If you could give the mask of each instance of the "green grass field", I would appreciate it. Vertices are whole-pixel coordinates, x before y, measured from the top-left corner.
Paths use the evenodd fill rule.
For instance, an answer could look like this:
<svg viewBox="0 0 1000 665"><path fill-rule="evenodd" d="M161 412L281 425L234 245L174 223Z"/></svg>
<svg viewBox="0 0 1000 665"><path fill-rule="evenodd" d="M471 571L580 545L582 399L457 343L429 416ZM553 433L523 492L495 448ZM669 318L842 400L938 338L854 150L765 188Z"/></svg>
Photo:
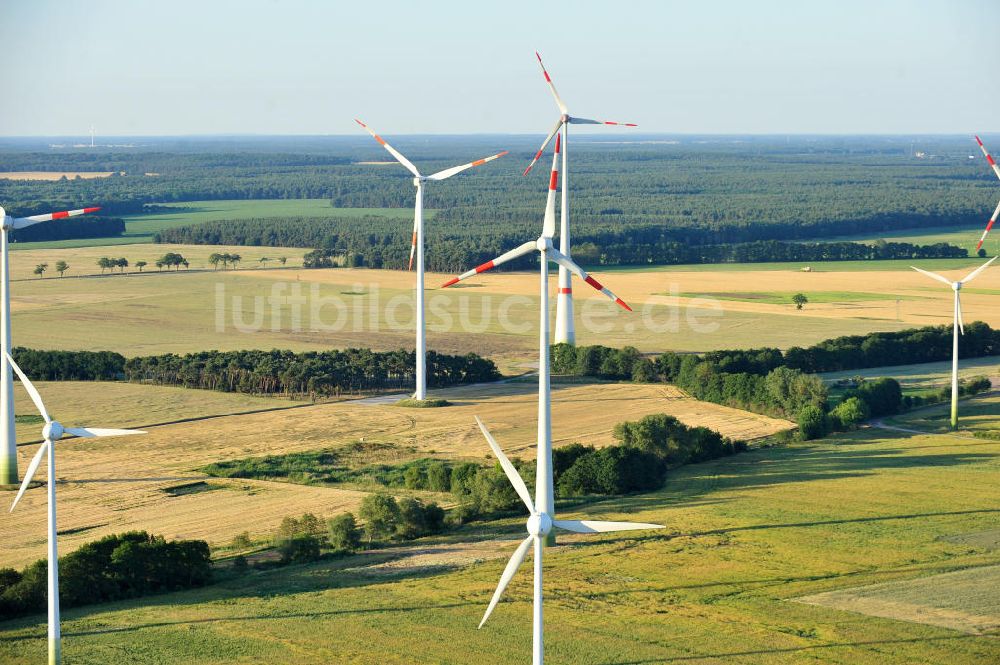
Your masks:
<svg viewBox="0 0 1000 665"><path fill-rule="evenodd" d="M881 239L891 242L903 242L921 245L941 243L951 244L969 250L970 256L974 254L976 246L985 227L985 222L981 225L966 227L933 227L916 230L912 229L893 232L883 232L872 234L859 234L839 236L823 239L823 241L836 242L850 241L868 243ZM984 246L991 256L1000 252L1000 245L996 238L989 238Z"/></svg>
<svg viewBox="0 0 1000 665"><path fill-rule="evenodd" d="M941 362L872 368L823 373L819 375L831 389L831 396L835 398L842 392L833 385L839 381L861 376L867 379L874 379L882 377L892 377L899 381L905 394L921 394L938 390L950 384L952 366L950 360ZM960 380L978 376L1000 377L1000 360L996 357L959 359L959 372Z"/></svg>
<svg viewBox="0 0 1000 665"><path fill-rule="evenodd" d="M734 291L732 292L709 292L686 294L681 294L682 297L695 297L744 302L753 302L769 304L789 305L793 304L792 297L800 291L776 292L748 292ZM882 293L842 291L809 291L807 295L809 303L848 303L870 301L903 300L917 300L920 296L890 295Z"/></svg>
<svg viewBox="0 0 1000 665"><path fill-rule="evenodd" d="M974 434L978 432L993 432L1000 433L1000 394L994 393L959 401L959 432L963 434ZM944 433L950 431L950 402L896 416L887 421L891 424L923 431Z"/></svg>
<svg viewBox="0 0 1000 665"><path fill-rule="evenodd" d="M809 268L811 272L858 272L907 270L913 261L901 260L873 260L865 261L773 262L675 265L611 266L600 266L601 272L737 272L760 271L797 271ZM970 266L979 259L973 258L962 259L921 259L918 266L928 270L952 270ZM596 270L599 266L584 266Z"/></svg>
<svg viewBox="0 0 1000 665"><path fill-rule="evenodd" d="M593 518L651 521L668 525L663 531L623 535L564 537L546 555L546 643L548 663L617 665L673 662L717 664L901 665L994 663L1000 659L997 633L979 634L1000 618L999 596L980 592L995 581L1000 550L953 538L1000 529L1000 443L869 430L817 442L756 451L678 470L660 492L589 504L582 513ZM63 612L65 660L81 665L117 662L199 665L213 663L360 664L449 663L525 662L530 658L530 565L518 574L487 626L475 630L503 566L523 530L521 518L483 525L381 553L247 574L204 589ZM40 616L0 624L0 661L24 665L44 660L45 618ZM891 612L860 603L840 609L798 600L833 591L863 596L875 584L896 604ZM984 618L973 631L921 622L949 612ZM931 582L956 571L964 571L949 585Z"/></svg>
<svg viewBox="0 0 1000 665"><path fill-rule="evenodd" d="M233 200L195 201L179 203L161 204L170 208L175 208L177 212L160 212L125 216L126 232L122 237L19 243L12 244L12 250L32 249L67 248L144 243L152 242L154 234L164 229L176 226L184 226L219 220L274 217L332 217L375 215L388 218L411 219L413 212L408 208L333 208L328 199L265 199L261 200ZM428 210L424 212L428 218L433 218L434 210Z"/></svg>

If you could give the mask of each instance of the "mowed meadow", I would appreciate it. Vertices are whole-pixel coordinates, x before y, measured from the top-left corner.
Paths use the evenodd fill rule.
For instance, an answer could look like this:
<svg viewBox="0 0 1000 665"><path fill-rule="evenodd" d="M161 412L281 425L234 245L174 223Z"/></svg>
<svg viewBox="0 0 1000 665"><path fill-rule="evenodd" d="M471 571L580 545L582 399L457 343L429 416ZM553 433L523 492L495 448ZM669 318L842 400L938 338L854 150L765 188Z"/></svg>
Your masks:
<svg viewBox="0 0 1000 665"><path fill-rule="evenodd" d="M995 594L969 592L994 587L1000 558L1000 443L963 437L869 429L820 441L754 451L677 470L662 491L560 509L561 515L660 522L666 530L629 535L562 536L546 557L546 645L549 662L612 665L674 662L716 664L837 664L988 663L1000 661L1000 613ZM257 571L199 590L64 612L64 654L75 663L137 662L178 663L442 663L525 662L530 652L530 568L520 572L486 627L475 630L506 559L524 533L520 517L365 555L270 571ZM43 616L6 623L0 641L2 661L20 665L39 661L45 652Z"/></svg>
<svg viewBox="0 0 1000 665"><path fill-rule="evenodd" d="M105 534L143 528L166 536L204 539L216 547L228 544L236 534L246 531L265 540L284 516L309 511L329 516L357 508L364 494L380 487L344 485L318 487L243 479L209 478L199 468L211 463L251 457L321 450L341 451L357 466L432 458L456 461L484 461L489 451L474 423L476 414L485 420L510 454L527 460L534 457L537 382L526 380L498 385L468 386L441 391L454 405L444 409L412 409L395 406L394 400L359 400L317 404L154 386L109 383L39 382L39 388L56 418L68 424L147 428L147 435L105 440L66 439L59 444L58 462L61 543L64 553ZM553 390L554 446L580 442L601 446L613 443L612 428L617 421L668 412L690 426L710 426L733 438L754 439L790 428L789 422L691 399L672 386L618 384L556 385ZM13 530L0 551L0 566L22 566L38 557L38 545L45 532L31 527L44 524L45 494L40 487L27 493L16 511L3 519ZM19 464L24 468L37 449L41 423L19 423ZM16 407L18 414L33 413L28 397L18 388ZM208 484L188 493L185 488L200 480ZM451 496L431 494L429 499L447 503Z"/></svg>

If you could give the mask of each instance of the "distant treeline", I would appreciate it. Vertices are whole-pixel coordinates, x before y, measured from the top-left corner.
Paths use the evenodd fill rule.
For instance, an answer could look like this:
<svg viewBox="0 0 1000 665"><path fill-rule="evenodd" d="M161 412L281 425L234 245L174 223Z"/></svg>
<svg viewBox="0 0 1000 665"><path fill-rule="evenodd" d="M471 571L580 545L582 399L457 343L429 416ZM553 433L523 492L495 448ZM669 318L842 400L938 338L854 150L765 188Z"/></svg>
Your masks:
<svg viewBox="0 0 1000 665"><path fill-rule="evenodd" d="M694 354L679 354L668 352L650 360L633 347L618 349L600 346L574 346L559 344L552 348L552 371L557 373L641 382L660 382L673 383L695 398L781 418L794 419L801 409L810 405L826 410L827 390L820 378L787 367L776 367L763 373L724 371L714 363Z"/></svg>
<svg viewBox="0 0 1000 665"><path fill-rule="evenodd" d="M753 371L760 373L782 365L807 372L829 372L885 366L923 363L949 360L952 356L952 326L943 325L889 332L875 332L864 335L845 336L829 339L809 347L791 347L783 353L779 349L768 348L714 351L705 354L705 359L717 364L723 371ZM959 336L959 357L966 358L1000 355L1000 330L993 330L988 324L978 321L965 325L965 334Z"/></svg>
<svg viewBox="0 0 1000 665"><path fill-rule="evenodd" d="M848 393L830 410L826 385L813 373L946 360L951 357L951 327L936 326L903 331L834 338L807 348L794 347L785 352L772 348L714 351L702 355L667 352L655 358L647 358L632 347L617 349L600 346L575 347L563 344L552 346L552 369L557 373L641 382L672 382L695 398L798 422L804 434L850 428L869 417L895 414L904 407L919 405L914 399L904 401L898 382L893 379L865 383ZM960 338L960 355L965 358L1000 355L1000 333L981 321L966 325L966 334ZM982 389L978 383L965 391Z"/></svg>
<svg viewBox="0 0 1000 665"><path fill-rule="evenodd" d="M118 535L111 535L86 544L59 559L59 601L63 609L96 603L107 602L202 586L212 580L210 552L206 541L194 540L167 541L161 536L152 536L145 532L129 532ZM44 611L47 605L47 560L41 559L20 571L10 568L0 569L0 621Z"/></svg>
<svg viewBox="0 0 1000 665"><path fill-rule="evenodd" d="M416 356L410 351L375 352L368 349L353 349L297 353L285 350L208 351L183 355L170 354L129 358L113 352L63 351L35 350L17 347L13 351L14 359L30 378L41 380L121 380L232 392L262 394L329 396L373 390L400 389L413 386ZM429 351L427 358L427 380L430 387L497 380L500 375L494 363L475 354L449 355Z"/></svg>
<svg viewBox="0 0 1000 665"><path fill-rule="evenodd" d="M115 217L93 216L84 216L80 217L72 217L45 223L41 223L11 232L11 241L16 242L29 242L86 238L99 238L119 236L125 232L125 223L121 218ZM60 209L56 207L44 212L52 212Z"/></svg>
<svg viewBox="0 0 1000 665"><path fill-rule="evenodd" d="M716 240L718 234L706 233L699 238L696 231L654 227L621 226L617 230L588 228L575 235L573 256L584 265L621 265L678 264L948 258L962 258L969 255L966 249L943 243L925 246L895 242L858 243L850 242L813 243L772 240L739 241L739 236L724 244L704 244ZM233 219L165 229L156 234L156 242L178 244L240 245L284 247L316 247L305 258L305 267L330 267L342 265L395 269L406 267L409 256L409 226L405 221L373 216L362 217ZM462 270L489 260L537 233L537 227L505 225L499 229L490 225L460 233L427 232L427 269L445 272ZM507 264L503 269L522 269L530 267L536 259L529 257Z"/></svg>
<svg viewBox="0 0 1000 665"><path fill-rule="evenodd" d="M297 353L285 350L206 351L182 356L173 354L131 358L124 363L124 374L129 381L171 385L222 391L264 394L330 396L374 390L411 388L414 380L415 355L409 351L374 352L368 349L347 349L330 351ZM501 376L493 362L471 353L463 356L439 354L432 351L427 354L427 382L429 387L437 387L494 380Z"/></svg>
<svg viewBox="0 0 1000 665"><path fill-rule="evenodd" d="M115 352L107 351L92 352L82 351L36 350L15 346L12 350L12 355L18 364L31 380L56 381L68 380L83 381L110 381L124 378L125 357Z"/></svg>

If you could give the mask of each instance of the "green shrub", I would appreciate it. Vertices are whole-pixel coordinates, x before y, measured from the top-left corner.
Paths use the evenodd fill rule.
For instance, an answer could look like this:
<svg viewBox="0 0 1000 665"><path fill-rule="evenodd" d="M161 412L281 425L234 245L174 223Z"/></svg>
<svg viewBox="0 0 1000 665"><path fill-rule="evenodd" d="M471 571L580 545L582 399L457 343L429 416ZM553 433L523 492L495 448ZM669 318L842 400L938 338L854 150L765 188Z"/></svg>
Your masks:
<svg viewBox="0 0 1000 665"><path fill-rule="evenodd" d="M866 403L857 397L849 397L843 401L829 413L831 417L839 425L838 429L848 430L856 428L858 424L866 420L869 416Z"/></svg>
<svg viewBox="0 0 1000 665"><path fill-rule="evenodd" d="M321 542L319 537L312 535L298 535L280 541L277 545L277 550L280 554L282 563L303 563L317 560L320 556Z"/></svg>
<svg viewBox="0 0 1000 665"><path fill-rule="evenodd" d="M348 553L356 551L360 545L361 533L353 514L349 512L337 516L328 521L328 542L331 549L336 553Z"/></svg>
<svg viewBox="0 0 1000 665"><path fill-rule="evenodd" d="M439 492L449 492L451 489L451 470L447 465L441 462L437 462L428 467L427 472L427 489Z"/></svg>
<svg viewBox="0 0 1000 665"><path fill-rule="evenodd" d="M409 466L404 473L404 486L408 489L419 490L427 488L427 474L425 470L418 466Z"/></svg>
<svg viewBox="0 0 1000 665"><path fill-rule="evenodd" d="M820 438L826 434L827 422L826 414L819 408L813 405L808 405L801 410L797 419L797 423L803 439L808 440Z"/></svg>
<svg viewBox="0 0 1000 665"><path fill-rule="evenodd" d="M363 500L359 509L359 516L365 523L364 530L370 543L390 537L396 532L400 519L400 509L395 499L387 494L379 493L366 496Z"/></svg>

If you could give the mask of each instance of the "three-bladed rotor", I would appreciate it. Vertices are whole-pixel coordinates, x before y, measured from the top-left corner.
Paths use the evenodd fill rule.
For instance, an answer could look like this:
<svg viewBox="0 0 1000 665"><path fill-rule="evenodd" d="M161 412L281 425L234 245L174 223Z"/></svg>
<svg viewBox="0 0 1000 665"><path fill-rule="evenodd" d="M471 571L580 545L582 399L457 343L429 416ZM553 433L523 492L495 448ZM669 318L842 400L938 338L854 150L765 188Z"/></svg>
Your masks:
<svg viewBox="0 0 1000 665"><path fill-rule="evenodd" d="M618 522L587 520L558 520L546 512L536 510L536 503L540 504L548 488L542 486L536 487L536 501L533 502L526 485L513 464L506 456L484 423L477 416L476 421L492 451L497 458L505 474L530 514L526 523L527 537L520 543L508 562L479 626L481 628L490 616L516 572L525 559L532 544L536 544L536 557L543 550L539 545L554 527L577 533L600 533L663 528L663 525L644 523ZM540 604L543 599L537 594L533 602ZM552 479L547 480L550 484Z"/></svg>
<svg viewBox="0 0 1000 665"><path fill-rule="evenodd" d="M67 434L85 438L119 436L137 434L145 434L145 431L122 429L116 429L81 427L66 427L49 416L41 397L33 383L29 380L10 354L7 354L7 360L22 384L45 423L42 429L43 442L30 462L18 492L10 508L12 512L30 485L32 479L49 447L62 438Z"/></svg>
<svg viewBox="0 0 1000 665"><path fill-rule="evenodd" d="M560 117L529 164L522 174L527 175L541 156L552 139L564 125L573 124L605 125L612 126L637 127L636 123L632 123L604 120L597 120L572 116L569 113L568 108L558 93L551 78L542 61L540 54L536 51L536 56L548 87L560 112Z"/></svg>

